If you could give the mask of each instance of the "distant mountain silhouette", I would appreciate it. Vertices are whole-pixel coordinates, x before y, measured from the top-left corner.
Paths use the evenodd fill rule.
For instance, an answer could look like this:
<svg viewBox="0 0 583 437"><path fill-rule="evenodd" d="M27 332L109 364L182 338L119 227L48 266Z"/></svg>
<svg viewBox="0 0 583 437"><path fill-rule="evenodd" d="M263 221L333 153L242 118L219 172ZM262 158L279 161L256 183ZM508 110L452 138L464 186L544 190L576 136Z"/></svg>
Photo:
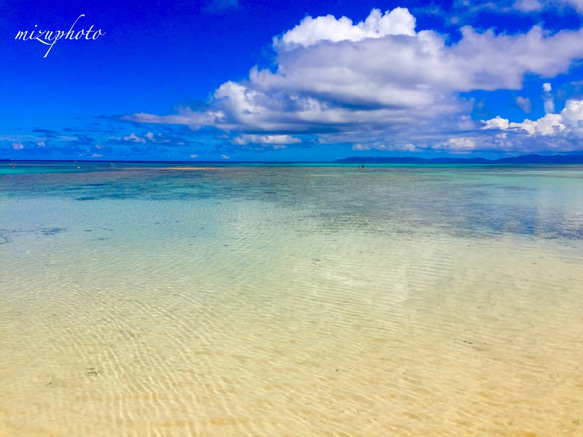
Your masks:
<svg viewBox="0 0 583 437"><path fill-rule="evenodd" d="M428 159L416 157L351 157L334 161L337 163L357 163L361 164L368 163L383 163L406 164L583 164L583 155L546 155L531 154L514 157L497 159L493 160L484 158L434 158Z"/></svg>

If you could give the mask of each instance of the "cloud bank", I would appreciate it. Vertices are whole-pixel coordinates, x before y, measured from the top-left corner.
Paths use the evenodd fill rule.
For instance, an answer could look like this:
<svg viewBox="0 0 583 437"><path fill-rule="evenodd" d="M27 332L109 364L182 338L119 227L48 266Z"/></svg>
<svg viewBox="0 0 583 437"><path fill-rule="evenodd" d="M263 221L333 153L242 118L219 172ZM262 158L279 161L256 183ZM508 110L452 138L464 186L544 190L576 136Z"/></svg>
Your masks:
<svg viewBox="0 0 583 437"><path fill-rule="evenodd" d="M405 7L383 12L375 8L363 22L354 23L347 17L306 17L295 27L274 38L275 63L272 69L252 68L246 81L227 81L217 89L205 110L182 109L175 115L135 114L123 118L133 122L185 125L195 129L210 126L228 133L232 145L275 145L298 144L305 135L317 136L321 145L331 141L353 143L356 150L369 150L382 143L382 150L411 150L429 148L466 152L476 150L510 150L510 138L491 134L523 131L526 136L547 136L569 133L578 137L578 124L583 115L574 100L559 114L554 114L554 102L550 83L545 83L542 97L547 115L539 120L516 123L497 117L482 124L471 119L472 100L460 97L460 93L476 91L520 90L527 74L549 79L569 70L583 55L583 29L551 33L538 26L520 34L498 34L491 30L480 32L469 26L460 28L461 38L453 44L447 36L431 30L416 31L416 19ZM529 98L518 97L515 103L528 113L532 108ZM515 7L536 8L539 3L523 1ZM574 148L572 141L561 143L566 147ZM579 7L579 2L571 1L572 6Z"/></svg>

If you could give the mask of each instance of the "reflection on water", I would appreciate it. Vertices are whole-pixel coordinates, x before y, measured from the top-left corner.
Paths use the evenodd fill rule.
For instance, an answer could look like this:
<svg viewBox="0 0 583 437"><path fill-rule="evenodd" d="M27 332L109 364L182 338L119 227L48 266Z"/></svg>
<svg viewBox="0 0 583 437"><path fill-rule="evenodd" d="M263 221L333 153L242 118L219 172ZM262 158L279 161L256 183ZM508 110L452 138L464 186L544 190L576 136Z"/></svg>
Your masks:
<svg viewBox="0 0 583 437"><path fill-rule="evenodd" d="M363 435L583 435L583 337L581 272L583 261L583 167L378 166L362 170L348 166L229 166L188 169L162 165L56 165L0 173L0 435L197 435L204 436Z"/></svg>

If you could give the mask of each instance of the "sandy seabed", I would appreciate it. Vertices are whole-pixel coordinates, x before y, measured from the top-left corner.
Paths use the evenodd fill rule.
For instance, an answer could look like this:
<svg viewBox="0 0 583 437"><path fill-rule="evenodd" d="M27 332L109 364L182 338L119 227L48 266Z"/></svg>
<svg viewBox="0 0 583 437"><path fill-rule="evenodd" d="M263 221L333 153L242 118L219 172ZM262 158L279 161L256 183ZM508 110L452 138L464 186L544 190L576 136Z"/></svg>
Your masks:
<svg viewBox="0 0 583 437"><path fill-rule="evenodd" d="M358 216L316 214L318 207L293 208L255 199L207 197L195 201L97 198L81 201L64 196L18 196L1 199L5 219L0 250L0 436L420 436L535 436L583 436L583 255L580 239L547 238L504 232L493 236L456 235L436 229L381 227L375 218Z"/></svg>

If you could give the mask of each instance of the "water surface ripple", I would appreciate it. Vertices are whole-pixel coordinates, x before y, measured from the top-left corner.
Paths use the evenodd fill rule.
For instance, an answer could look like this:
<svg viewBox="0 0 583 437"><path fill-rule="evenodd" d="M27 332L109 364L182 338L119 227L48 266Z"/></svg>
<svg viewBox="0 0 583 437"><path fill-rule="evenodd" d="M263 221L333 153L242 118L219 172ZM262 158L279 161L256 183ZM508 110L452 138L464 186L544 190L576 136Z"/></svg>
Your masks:
<svg viewBox="0 0 583 437"><path fill-rule="evenodd" d="M583 286L583 167L378 166L363 170L348 166L228 166L191 169L160 165L56 165L0 172L0 435L37 436L360 436L476 435L527 436L583 435Z"/></svg>

